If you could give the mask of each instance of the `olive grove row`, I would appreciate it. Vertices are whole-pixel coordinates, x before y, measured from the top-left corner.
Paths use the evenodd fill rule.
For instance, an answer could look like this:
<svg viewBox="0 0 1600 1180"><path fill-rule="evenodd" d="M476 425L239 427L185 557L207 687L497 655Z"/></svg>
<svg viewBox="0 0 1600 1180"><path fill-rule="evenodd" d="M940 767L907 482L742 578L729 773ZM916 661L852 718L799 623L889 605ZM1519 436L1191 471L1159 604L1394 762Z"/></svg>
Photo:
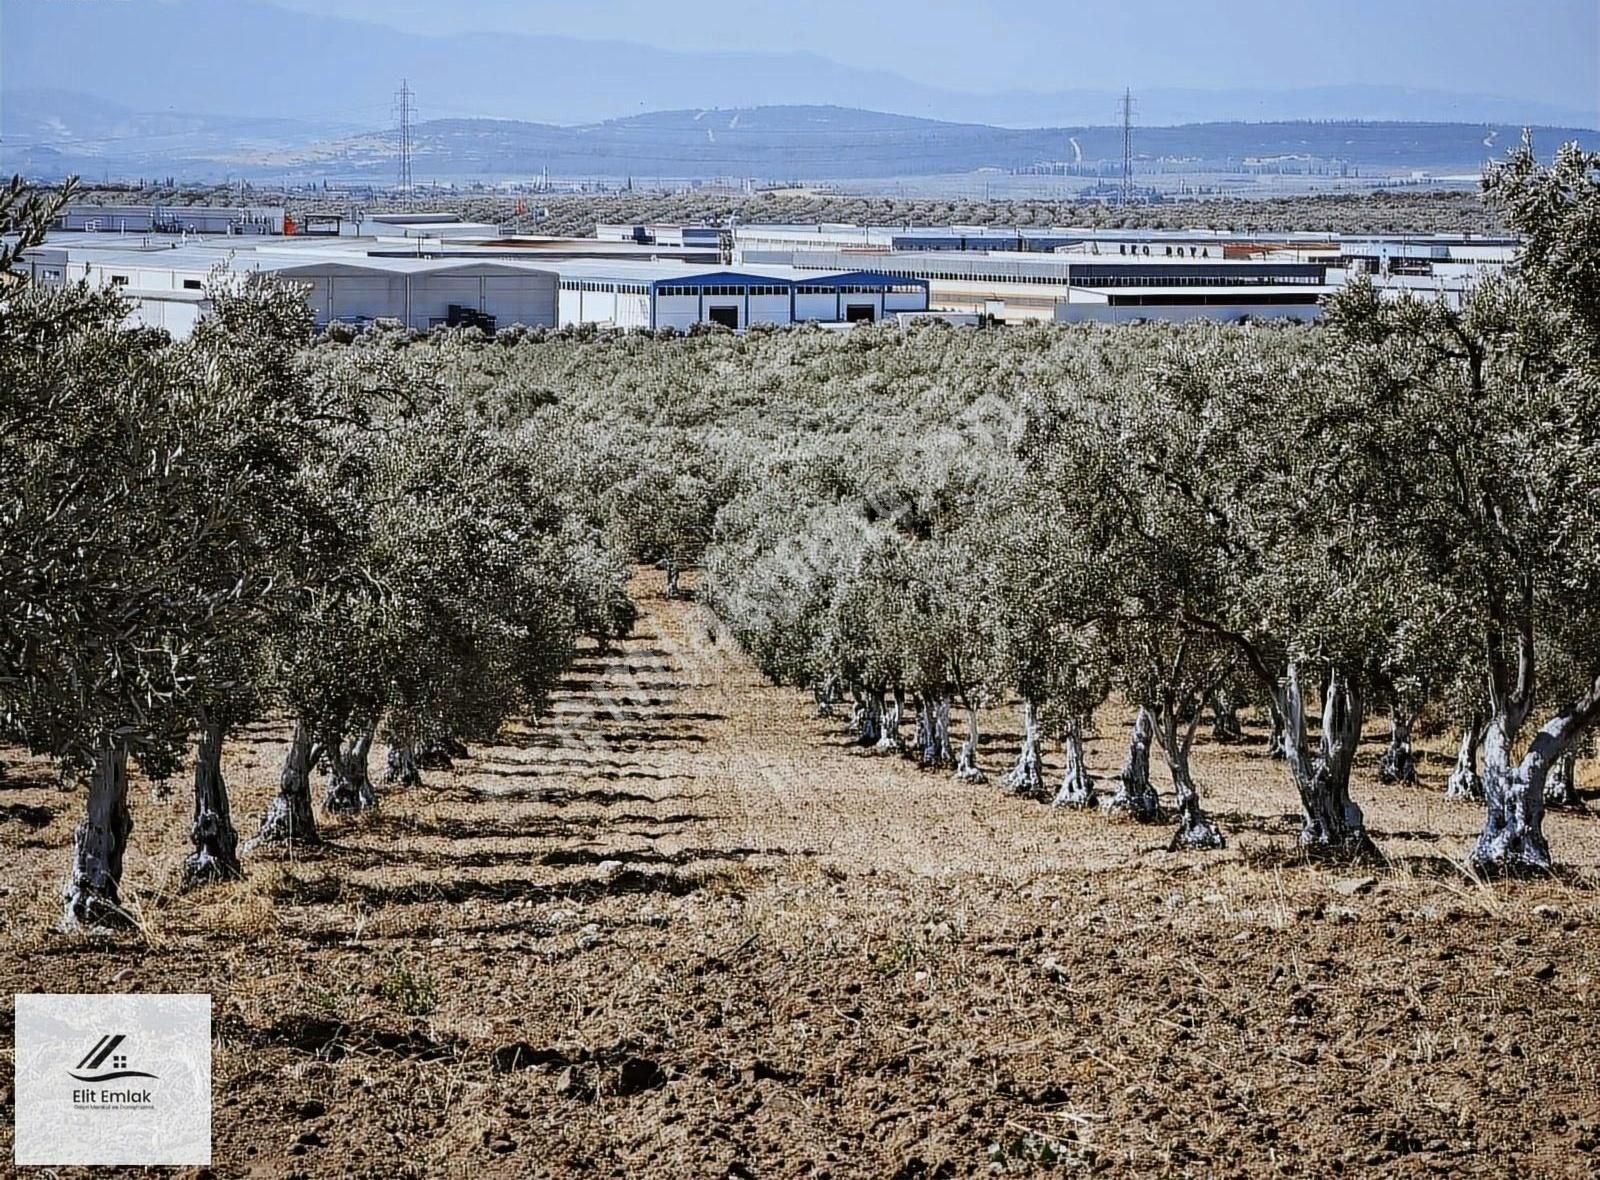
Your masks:
<svg viewBox="0 0 1600 1180"><path fill-rule="evenodd" d="M843 465L871 473L842 496L835 473L770 455L746 497L723 510L708 558L711 601L771 677L814 687L825 710L837 692L853 698L852 722L864 743L897 750L909 698L916 758L976 780L979 706L1014 699L1022 712L1023 750L1004 783L1073 806L1092 802L1080 736L1112 688L1140 710L1112 806L1144 819L1156 811L1147 765L1153 748L1166 758L1180 811L1175 845L1215 846L1222 837L1201 811L1188 757L1203 705L1219 709L1221 726L1244 700L1264 705L1273 723L1272 747L1303 810L1302 844L1328 854L1361 857L1375 852L1349 784L1363 717L1379 708L1393 719L1384 777L1414 778L1409 729L1421 709L1445 715L1464 735L1449 793L1483 800L1487 815L1471 859L1487 872L1549 868L1542 818L1546 801L1571 801L1575 755L1600 714L1600 202L1594 158L1569 149L1546 171L1524 150L1490 174L1485 186L1530 243L1519 276L1484 281L1459 311L1428 299L1387 300L1362 283L1333 298L1319 327L1146 327L1136 349L1115 333L1098 335L1047 380L1021 380L940 423L907 416L907 440L875 439ZM1062 741L1066 771L1059 786L1042 784L1038 751L1041 727ZM959 750L949 728L953 706L968 718ZM1322 713L1313 742L1310 702Z"/></svg>
<svg viewBox="0 0 1600 1180"><path fill-rule="evenodd" d="M221 765L224 739L271 712L293 727L279 791L260 820L254 841L267 845L316 841L310 772L326 767L325 808L348 813L376 805L367 759L375 738L389 743L389 779L414 783L419 767L543 701L584 635L604 643L632 627L625 559L593 512L573 501L541 439L479 423L421 365L382 343L312 364L309 311L299 293L271 285L231 286L219 280L210 293L214 308L187 342L122 325L127 309L113 293L7 287L0 310L0 737L58 758L66 778L87 784L86 815L77 828L64 914L67 925L126 921L119 884L132 821L127 788L130 761L164 781L193 753L193 848L183 873L188 884L239 877L241 854Z"/></svg>
<svg viewBox="0 0 1600 1180"><path fill-rule="evenodd" d="M378 196L355 202L342 193L283 193L269 190L246 190L252 203L283 203L294 214L349 214L354 204L375 212L411 211L452 212L468 220L507 226L520 233L591 236L597 223L801 224L1091 226L1100 228L1165 229L1200 227L1250 232L1298 230L1345 233L1392 232L1500 232L1501 222L1476 193L1406 192L1341 193L1294 197L1201 199L1121 208L1100 202L1045 199L917 198L781 191L736 194L698 188L681 192L628 191L605 194L544 193L521 197L471 192L415 193L402 200ZM87 191L83 199L93 203L155 202L165 206L236 203L241 197L237 187L192 185L100 188Z"/></svg>

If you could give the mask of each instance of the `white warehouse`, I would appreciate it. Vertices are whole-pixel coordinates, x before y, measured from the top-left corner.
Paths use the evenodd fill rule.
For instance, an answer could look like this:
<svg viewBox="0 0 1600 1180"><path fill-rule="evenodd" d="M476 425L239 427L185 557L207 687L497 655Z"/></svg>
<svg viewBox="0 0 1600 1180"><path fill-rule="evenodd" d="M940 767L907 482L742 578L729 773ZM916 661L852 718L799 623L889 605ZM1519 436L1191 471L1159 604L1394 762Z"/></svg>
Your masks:
<svg viewBox="0 0 1600 1180"><path fill-rule="evenodd" d="M418 330L446 324L476 325L490 331L508 325L551 326L555 325L557 275L550 270L498 259L383 257L319 249L231 250L195 244L174 248L99 248L95 244L63 245L53 241L26 254L23 267L45 284L86 281L93 287L116 287L134 304L130 322L165 328L176 336L186 336L206 306L204 289L213 270L271 274L304 287L318 328L335 321L356 323L391 318Z"/></svg>
<svg viewBox="0 0 1600 1180"><path fill-rule="evenodd" d="M698 323L717 323L738 331L755 324L785 325L811 321L832 323L871 322L928 309L928 284L919 278L864 271L808 271L786 266L697 267L671 262L585 260L552 260L548 265L560 275L558 324L564 326L592 323L619 327L687 329Z"/></svg>

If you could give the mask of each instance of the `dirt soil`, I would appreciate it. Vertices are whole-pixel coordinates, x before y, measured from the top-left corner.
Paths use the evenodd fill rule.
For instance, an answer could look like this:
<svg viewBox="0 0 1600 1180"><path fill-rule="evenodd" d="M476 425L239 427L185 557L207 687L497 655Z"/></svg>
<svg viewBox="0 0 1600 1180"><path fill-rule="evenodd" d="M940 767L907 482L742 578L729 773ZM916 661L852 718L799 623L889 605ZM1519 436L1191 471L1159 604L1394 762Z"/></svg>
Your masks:
<svg viewBox="0 0 1600 1180"><path fill-rule="evenodd" d="M657 574L635 579L644 614L637 634L611 654L584 653L546 717L410 789L387 789L375 815L324 822L327 847L289 859L250 855L243 884L175 893L189 820L185 783L159 801L140 779L125 884L143 929L109 938L57 933L59 887L83 797L60 790L47 763L9 750L0 784L0 991L199 991L214 995L215 1176L933 1177L1000 1174L1593 1176L1600 1174L1599 831L1594 814L1558 813L1546 823L1561 872L1537 883L1477 883L1461 868L1481 813L1440 797L1450 761L1440 738L1414 788L1378 785L1381 732L1369 729L1354 789L1389 863L1362 870L1308 865L1294 853L1294 795L1256 728L1241 745L1200 742L1196 774L1230 840L1225 852L1166 852L1170 829L1058 810L850 748L839 719L819 719L801 694L768 686L696 604L666 601ZM235 740L225 762L241 833L250 835L275 785L287 727L266 723ZM1092 770L1110 777L1120 762L1128 713L1107 709L1088 751ZM1017 750L1017 719L996 711L982 761L996 780ZM0 1158L10 1159L11 1069L0 1061ZM0 1013L0 1055L11 1056L12 1012Z"/></svg>

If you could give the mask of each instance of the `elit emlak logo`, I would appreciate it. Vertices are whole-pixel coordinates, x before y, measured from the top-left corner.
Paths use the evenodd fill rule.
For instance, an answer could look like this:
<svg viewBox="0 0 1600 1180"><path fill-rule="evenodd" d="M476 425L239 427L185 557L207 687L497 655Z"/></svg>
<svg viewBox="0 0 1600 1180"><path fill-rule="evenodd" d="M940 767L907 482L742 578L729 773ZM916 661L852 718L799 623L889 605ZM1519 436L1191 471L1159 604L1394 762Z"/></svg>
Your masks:
<svg viewBox="0 0 1600 1180"><path fill-rule="evenodd" d="M211 1163L211 1066L212 1034L210 997L204 994L26 993L14 997L14 1163L20 1166L191 1166Z"/></svg>
<svg viewBox="0 0 1600 1180"><path fill-rule="evenodd" d="M116 1052L126 1040L125 1034L105 1034L73 1068L68 1071L70 1077L82 1082L97 1083L129 1078L145 1078L160 1080L157 1074L128 1068L128 1057L124 1054Z"/></svg>

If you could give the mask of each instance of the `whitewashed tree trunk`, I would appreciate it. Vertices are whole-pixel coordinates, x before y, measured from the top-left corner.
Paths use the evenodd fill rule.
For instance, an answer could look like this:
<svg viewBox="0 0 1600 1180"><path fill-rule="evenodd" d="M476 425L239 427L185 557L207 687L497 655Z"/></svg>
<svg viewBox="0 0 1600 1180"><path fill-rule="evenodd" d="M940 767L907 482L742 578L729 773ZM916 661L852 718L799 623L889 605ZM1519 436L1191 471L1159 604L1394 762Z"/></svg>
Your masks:
<svg viewBox="0 0 1600 1180"><path fill-rule="evenodd" d="M127 748L110 740L96 751L89 779L86 815L75 830L72 870L63 891L64 904L63 927L128 925L132 920L120 903L120 885L124 856L133 824L127 803Z"/></svg>
<svg viewBox="0 0 1600 1180"><path fill-rule="evenodd" d="M1455 765L1447 781L1445 798L1480 801L1484 799L1483 782L1477 771L1478 749L1485 730L1482 718L1474 715L1463 729Z"/></svg>
<svg viewBox="0 0 1600 1180"><path fill-rule="evenodd" d="M1390 741L1380 759L1378 771L1380 781L1387 784L1414 784L1416 780L1416 762L1411 743L1411 717L1396 708L1391 715Z"/></svg>
<svg viewBox="0 0 1600 1180"><path fill-rule="evenodd" d="M1042 798L1046 793L1042 761L1040 755L1036 705L1030 700L1024 700L1022 707L1023 733L1022 746L1016 763L1004 780L1004 785L1014 792L1033 798Z"/></svg>
<svg viewBox="0 0 1600 1180"><path fill-rule="evenodd" d="M312 806L310 780L311 768L315 760L309 730L303 721L297 720L295 724L280 776L279 790L268 804L257 835L247 847L309 845L319 842Z"/></svg>
<svg viewBox="0 0 1600 1180"><path fill-rule="evenodd" d="M232 823L229 798L221 766L223 739L223 724L215 718L205 717L196 754L194 786L194 806L191 835L194 850L184 859L183 886L187 888L209 882L240 879L243 874L238 855L238 835Z"/></svg>
<svg viewBox="0 0 1600 1180"><path fill-rule="evenodd" d="M1178 712L1169 693L1163 704L1155 734L1165 757L1177 802L1178 826L1169 845L1169 850L1194 849L1210 850L1223 848L1226 844L1222 833L1201 808L1199 792L1190 771L1189 756L1198 718L1197 713L1180 735L1178 727Z"/></svg>
<svg viewBox="0 0 1600 1180"><path fill-rule="evenodd" d="M956 762L955 777L965 782L978 783L987 782L987 777L978 765L979 725L978 711L969 697L964 696L964 706L967 717L967 736L960 749Z"/></svg>
<svg viewBox="0 0 1600 1180"><path fill-rule="evenodd" d="M1268 709L1270 728L1267 749L1269 759L1278 761L1287 760L1287 744L1286 727L1281 713L1275 706Z"/></svg>
<svg viewBox="0 0 1600 1180"><path fill-rule="evenodd" d="M1127 752L1120 772L1118 789L1104 804L1105 810L1123 812L1140 822L1154 822L1160 818L1159 796L1151 782L1149 770L1150 750L1155 728L1153 716L1149 710L1141 705L1136 715Z"/></svg>
<svg viewBox="0 0 1600 1180"><path fill-rule="evenodd" d="M1488 871L1510 873L1547 871L1551 864L1547 840L1542 831L1545 784L1551 765L1548 747L1540 748L1538 738L1520 763L1512 763L1512 748L1532 706L1530 701L1507 702L1492 712L1482 741L1483 782L1486 810L1485 826L1472 855L1473 864Z"/></svg>
<svg viewBox="0 0 1600 1180"><path fill-rule="evenodd" d="M850 717L846 731L859 741L865 731L867 706L865 696L859 689L852 688L851 693L852 701Z"/></svg>
<svg viewBox="0 0 1600 1180"><path fill-rule="evenodd" d="M900 733L904 710L904 690L896 686L888 700L881 725L881 732L875 747L879 751L887 753L899 753L904 751L904 744Z"/></svg>
<svg viewBox="0 0 1600 1180"><path fill-rule="evenodd" d="M1305 710L1297 666L1291 662L1281 694L1288 766L1300 796L1304 819L1300 842L1310 850L1341 857L1373 858L1378 854L1366 831L1362 812L1349 796L1350 772L1360 735L1361 711L1360 696L1342 671L1335 671L1330 677L1325 696L1320 751L1313 759L1307 739Z"/></svg>
<svg viewBox="0 0 1600 1180"><path fill-rule="evenodd" d="M329 812L354 813L377 807L377 794L369 776L368 759L375 727L370 726L352 741L339 743L328 750L329 777L324 806Z"/></svg>
<svg viewBox="0 0 1600 1180"><path fill-rule="evenodd" d="M1553 764L1546 782L1544 800L1547 807L1558 808L1581 808L1581 802L1577 793L1576 771L1577 751L1570 749Z"/></svg>
<svg viewBox="0 0 1600 1180"><path fill-rule="evenodd" d="M393 743L387 749L384 783L407 787L417 787L421 785L420 768L414 748L410 743Z"/></svg>
<svg viewBox="0 0 1600 1180"><path fill-rule="evenodd" d="M954 761L949 734L949 699L925 694L919 698L917 733L918 752L920 765L925 769L941 769L951 766Z"/></svg>
<svg viewBox="0 0 1600 1180"><path fill-rule="evenodd" d="M1079 718L1070 718L1064 726L1061 738L1065 765L1062 782L1051 805L1085 808L1095 805L1096 794L1085 764L1082 743L1083 721Z"/></svg>

